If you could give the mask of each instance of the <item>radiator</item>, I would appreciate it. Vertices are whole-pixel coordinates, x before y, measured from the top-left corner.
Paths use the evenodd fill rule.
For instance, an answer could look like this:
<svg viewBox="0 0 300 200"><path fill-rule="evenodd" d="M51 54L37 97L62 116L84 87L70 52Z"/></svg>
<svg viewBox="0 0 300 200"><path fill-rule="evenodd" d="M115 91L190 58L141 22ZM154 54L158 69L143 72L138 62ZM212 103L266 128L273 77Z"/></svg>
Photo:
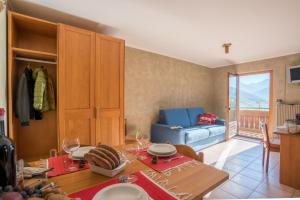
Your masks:
<svg viewBox="0 0 300 200"><path fill-rule="evenodd" d="M278 102L277 105L277 126L282 126L286 120L291 120L289 119L295 120L296 118L296 114L300 114L300 104L291 104L280 102Z"/></svg>

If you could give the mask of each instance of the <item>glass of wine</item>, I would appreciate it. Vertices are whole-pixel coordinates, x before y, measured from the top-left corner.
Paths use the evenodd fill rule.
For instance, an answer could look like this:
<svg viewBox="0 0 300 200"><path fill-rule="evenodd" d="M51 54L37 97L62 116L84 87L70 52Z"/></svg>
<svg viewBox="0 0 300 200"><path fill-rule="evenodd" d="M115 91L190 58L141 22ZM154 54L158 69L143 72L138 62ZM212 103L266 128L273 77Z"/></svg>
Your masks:
<svg viewBox="0 0 300 200"><path fill-rule="evenodd" d="M136 158L140 160L145 160L147 157L145 155L144 156L142 152L145 151L145 135L141 130L137 130L136 134L137 148L136 154Z"/></svg>
<svg viewBox="0 0 300 200"><path fill-rule="evenodd" d="M72 162L70 166L69 166L67 170L71 171L75 171L77 169L72 158L73 151L74 152L78 150L80 146L80 142L79 137L66 137L65 139L64 137L63 144L63 149L68 155L69 153L69 158L71 158Z"/></svg>
<svg viewBox="0 0 300 200"><path fill-rule="evenodd" d="M136 137L137 145L137 149L138 151L143 150L143 142L144 136L141 130L139 128L136 132Z"/></svg>

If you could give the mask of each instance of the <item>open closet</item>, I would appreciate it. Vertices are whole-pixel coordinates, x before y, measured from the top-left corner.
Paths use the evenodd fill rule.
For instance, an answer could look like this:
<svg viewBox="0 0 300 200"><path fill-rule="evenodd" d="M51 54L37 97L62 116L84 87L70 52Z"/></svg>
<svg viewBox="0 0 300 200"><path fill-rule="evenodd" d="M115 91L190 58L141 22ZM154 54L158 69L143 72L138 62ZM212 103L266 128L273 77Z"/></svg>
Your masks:
<svg viewBox="0 0 300 200"><path fill-rule="evenodd" d="M43 116L41 120L37 120L31 119L28 126L21 125L21 121L16 116L16 102L18 86L22 73L24 73L25 68L29 68L34 71L38 68L44 68L53 80L56 97L57 79L57 25L53 23L10 12L9 14L8 33L9 42L8 43L8 88L9 132L9 136L13 139L16 144L18 157L32 160L37 159L44 155L48 155L49 149L57 148L57 109L50 111L46 111L42 113ZM58 102L56 98L54 102Z"/></svg>
<svg viewBox="0 0 300 200"><path fill-rule="evenodd" d="M119 39L64 24L58 24L13 12L8 12L8 130L9 137L16 143L17 156L26 160L37 160L48 156L51 149L61 150L62 142L65 136L75 135L79 137L82 145L94 145L98 143L103 143L113 145L119 145L124 143L124 40ZM34 94L32 102L35 111L28 124L21 121L18 112L24 112L24 99L19 99L18 94L23 85L19 83L27 70L35 72L43 71L46 76L47 83L52 79L52 91L47 84L46 88L49 109L36 111L38 95ZM54 108L50 97L51 90L54 96ZM34 92L39 91L40 88L36 88L36 82L34 82Z"/></svg>

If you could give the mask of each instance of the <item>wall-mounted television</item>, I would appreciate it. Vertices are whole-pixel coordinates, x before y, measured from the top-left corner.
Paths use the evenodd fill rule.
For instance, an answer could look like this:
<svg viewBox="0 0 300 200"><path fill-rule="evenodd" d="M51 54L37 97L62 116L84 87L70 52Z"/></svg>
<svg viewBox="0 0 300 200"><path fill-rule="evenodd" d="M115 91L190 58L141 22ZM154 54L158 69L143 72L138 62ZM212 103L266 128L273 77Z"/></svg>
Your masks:
<svg viewBox="0 0 300 200"><path fill-rule="evenodd" d="M296 66L291 66L287 67L287 79L289 83L300 83L300 65Z"/></svg>

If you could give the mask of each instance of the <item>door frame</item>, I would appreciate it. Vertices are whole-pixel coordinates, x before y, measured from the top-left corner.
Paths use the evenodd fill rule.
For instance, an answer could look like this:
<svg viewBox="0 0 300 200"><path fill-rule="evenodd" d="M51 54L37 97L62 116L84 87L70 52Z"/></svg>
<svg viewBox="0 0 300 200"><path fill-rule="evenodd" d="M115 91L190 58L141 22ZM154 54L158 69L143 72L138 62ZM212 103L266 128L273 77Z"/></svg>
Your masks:
<svg viewBox="0 0 300 200"><path fill-rule="evenodd" d="M269 85L270 89L269 94L269 111L268 128L268 132L270 137L272 138L273 122L274 118L273 120L273 70L259 70L261 71L248 72L232 73L228 72L227 74L226 87L226 141L230 139L229 136L229 80L230 74L237 75L238 77L248 75L261 74L265 73L269 73L270 75L270 81ZM239 103L239 82L238 80L237 87L237 103ZM237 124L239 120L239 104L237 107L237 117L238 115Z"/></svg>
<svg viewBox="0 0 300 200"><path fill-rule="evenodd" d="M226 87L226 120L226 141L228 141L230 139L229 134L229 114L230 110L229 103L229 81L230 75L233 75L237 77L236 94L236 116L239 116L239 108L238 110L239 104L239 74L235 73L227 72ZM239 122L239 117L237 117L237 125ZM237 131L238 133L239 126L237 126Z"/></svg>

